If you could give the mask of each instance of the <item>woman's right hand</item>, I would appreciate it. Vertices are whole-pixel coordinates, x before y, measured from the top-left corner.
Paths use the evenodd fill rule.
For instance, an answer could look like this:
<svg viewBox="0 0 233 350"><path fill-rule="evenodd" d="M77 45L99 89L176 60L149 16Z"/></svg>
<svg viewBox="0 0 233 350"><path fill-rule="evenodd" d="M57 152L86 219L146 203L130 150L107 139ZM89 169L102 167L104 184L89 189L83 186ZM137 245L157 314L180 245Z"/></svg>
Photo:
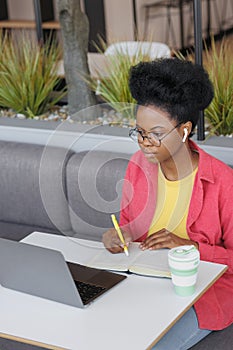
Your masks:
<svg viewBox="0 0 233 350"><path fill-rule="evenodd" d="M103 234L102 241L107 250L108 250L112 253L121 253L124 251L122 242L121 242L116 230L113 228L112 228ZM128 246L131 241L132 243L132 238L130 234L125 231L122 231L122 234L125 240L126 245Z"/></svg>

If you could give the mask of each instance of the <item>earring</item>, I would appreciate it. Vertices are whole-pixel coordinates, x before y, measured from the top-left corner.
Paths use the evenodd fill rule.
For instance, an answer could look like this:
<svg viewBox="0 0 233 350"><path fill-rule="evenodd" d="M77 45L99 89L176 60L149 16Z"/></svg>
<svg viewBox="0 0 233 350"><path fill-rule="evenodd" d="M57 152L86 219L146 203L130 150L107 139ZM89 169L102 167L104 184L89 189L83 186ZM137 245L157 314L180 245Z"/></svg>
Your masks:
<svg viewBox="0 0 233 350"><path fill-rule="evenodd" d="M183 144L186 140L188 135L188 129L186 128L184 128L184 135L182 140Z"/></svg>

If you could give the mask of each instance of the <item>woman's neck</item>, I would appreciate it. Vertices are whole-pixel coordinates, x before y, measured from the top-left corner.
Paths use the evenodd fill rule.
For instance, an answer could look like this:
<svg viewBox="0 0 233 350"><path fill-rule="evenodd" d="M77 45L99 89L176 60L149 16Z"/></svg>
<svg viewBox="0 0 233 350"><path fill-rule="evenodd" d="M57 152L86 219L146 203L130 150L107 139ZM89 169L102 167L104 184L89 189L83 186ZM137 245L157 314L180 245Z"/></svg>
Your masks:
<svg viewBox="0 0 233 350"><path fill-rule="evenodd" d="M164 175L168 180L172 181L176 181L181 179L187 176L194 171L198 165L199 156L197 152L195 150L191 150L189 146L183 145L185 147L183 147L175 154L171 157L164 161L165 162L160 163L161 169Z"/></svg>

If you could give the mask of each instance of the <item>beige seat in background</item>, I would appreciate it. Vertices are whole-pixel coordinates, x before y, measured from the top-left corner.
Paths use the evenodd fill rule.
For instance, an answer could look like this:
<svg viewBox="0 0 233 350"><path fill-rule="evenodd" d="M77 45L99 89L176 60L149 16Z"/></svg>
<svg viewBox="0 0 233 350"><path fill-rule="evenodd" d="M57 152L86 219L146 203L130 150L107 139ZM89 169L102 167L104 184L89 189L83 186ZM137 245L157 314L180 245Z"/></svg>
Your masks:
<svg viewBox="0 0 233 350"><path fill-rule="evenodd" d="M133 56L140 52L141 53L147 55L149 55L151 59L166 57L171 57L171 52L169 48L166 44L158 42L132 41L125 41L123 42L119 42L111 44L105 51L104 53L106 56L113 55L119 53L125 54L126 55Z"/></svg>

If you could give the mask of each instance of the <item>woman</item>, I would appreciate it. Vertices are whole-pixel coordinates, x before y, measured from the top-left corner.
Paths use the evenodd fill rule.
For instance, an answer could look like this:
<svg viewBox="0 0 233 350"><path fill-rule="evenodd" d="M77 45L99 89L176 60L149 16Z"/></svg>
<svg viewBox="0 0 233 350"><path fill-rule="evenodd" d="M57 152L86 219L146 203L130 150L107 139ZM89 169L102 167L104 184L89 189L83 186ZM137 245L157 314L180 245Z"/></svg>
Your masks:
<svg viewBox="0 0 233 350"><path fill-rule="evenodd" d="M190 140L197 123L199 112L209 105L213 97L213 89L206 72L201 66L177 59L162 59L152 62L141 63L131 69L130 82L131 93L138 103L136 115L136 127L130 131L130 136L138 142L140 149L131 159L126 172L121 205L120 224L126 241L141 241L140 248L153 250L163 248L171 248L182 245L195 245L200 252L200 258L204 260L228 265L228 270L195 304L154 347L154 349L188 349L213 330L220 330L233 323L233 202L232 198L233 188L233 171L228 166L206 153ZM111 229L103 235L103 241L107 249L113 253L121 253L123 249L115 230Z"/></svg>

